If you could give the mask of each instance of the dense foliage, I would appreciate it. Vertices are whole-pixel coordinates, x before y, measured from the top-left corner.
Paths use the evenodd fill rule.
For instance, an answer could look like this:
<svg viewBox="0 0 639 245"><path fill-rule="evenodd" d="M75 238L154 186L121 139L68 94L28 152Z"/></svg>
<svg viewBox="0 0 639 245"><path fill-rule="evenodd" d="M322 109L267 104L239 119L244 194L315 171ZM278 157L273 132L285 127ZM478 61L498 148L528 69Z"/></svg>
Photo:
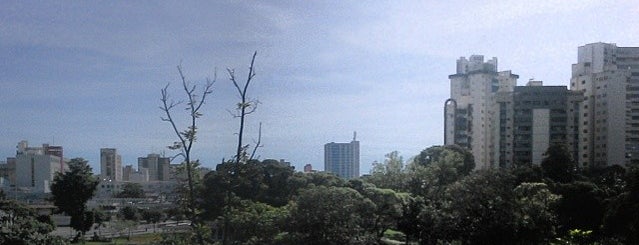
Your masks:
<svg viewBox="0 0 639 245"><path fill-rule="evenodd" d="M345 180L328 173L300 173L274 160L252 160L238 166L231 162L222 163L204 177L198 189L198 204L202 212L201 216L216 234L206 238L211 243L223 235L227 243L240 244L388 244L394 241L416 244L639 244L639 170L634 167L623 168L616 166L603 169L577 169L562 146L549 147L541 166L519 164L511 169L496 169L474 170L473 154L458 146L434 146L425 150L405 164L403 158L396 152L388 153L384 161L374 163L371 174L357 179Z"/></svg>
<svg viewBox="0 0 639 245"><path fill-rule="evenodd" d="M122 187L122 191L116 194L115 197L118 198L143 198L145 197L145 193L141 184L137 183L124 183Z"/></svg>
<svg viewBox="0 0 639 245"><path fill-rule="evenodd" d="M0 244L30 245L35 244L47 245L68 244L63 238L48 234L56 228L48 215L37 215L35 211L17 202L5 199L0 200Z"/></svg>
<svg viewBox="0 0 639 245"><path fill-rule="evenodd" d="M71 216L71 221L70 226L77 231L79 231L79 236L82 237L86 231L90 230L94 222L94 217L93 212L87 210L86 206L86 202L94 196L99 181L93 174L91 169L86 160L79 158L75 158L70 160L68 165L69 171L63 173L57 172L51 185L51 190L53 202L59 211Z"/></svg>

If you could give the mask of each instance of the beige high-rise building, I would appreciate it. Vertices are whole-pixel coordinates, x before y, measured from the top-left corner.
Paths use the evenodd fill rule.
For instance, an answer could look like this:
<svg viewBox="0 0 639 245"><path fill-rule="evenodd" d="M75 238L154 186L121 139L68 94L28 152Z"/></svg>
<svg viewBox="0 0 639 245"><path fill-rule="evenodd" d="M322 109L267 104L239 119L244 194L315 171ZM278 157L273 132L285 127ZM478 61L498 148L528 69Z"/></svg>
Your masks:
<svg viewBox="0 0 639 245"><path fill-rule="evenodd" d="M445 104L445 144L456 144L470 149L475 159L475 169L496 167L495 153L499 138L497 133L499 109L496 98L498 93L508 93L512 92L517 82L518 76L509 71L498 72L497 58L493 58L485 62L483 55L473 55L467 60L464 56L457 60L457 73L449 76L451 85L451 97Z"/></svg>
<svg viewBox="0 0 639 245"><path fill-rule="evenodd" d="M602 43L593 43L578 47L578 62L572 66L571 90L584 92L584 100L581 104L579 122L582 129L579 135L581 149L577 160L580 166L591 166L596 167L612 165L622 165L633 162L639 162L639 47L618 47L614 44Z"/></svg>
<svg viewBox="0 0 639 245"><path fill-rule="evenodd" d="M117 154L117 150L114 148L100 148L101 179L105 180L122 181L122 170L123 170L121 162L121 156Z"/></svg>

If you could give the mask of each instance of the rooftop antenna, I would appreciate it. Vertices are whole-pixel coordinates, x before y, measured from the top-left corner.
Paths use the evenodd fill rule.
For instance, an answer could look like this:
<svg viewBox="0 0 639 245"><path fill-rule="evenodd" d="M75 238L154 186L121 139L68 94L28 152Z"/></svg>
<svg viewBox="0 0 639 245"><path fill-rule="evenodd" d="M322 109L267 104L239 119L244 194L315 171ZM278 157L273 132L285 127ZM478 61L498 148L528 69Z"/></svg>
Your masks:
<svg viewBox="0 0 639 245"><path fill-rule="evenodd" d="M353 137L353 141L356 141L357 132L355 131L354 130Z"/></svg>

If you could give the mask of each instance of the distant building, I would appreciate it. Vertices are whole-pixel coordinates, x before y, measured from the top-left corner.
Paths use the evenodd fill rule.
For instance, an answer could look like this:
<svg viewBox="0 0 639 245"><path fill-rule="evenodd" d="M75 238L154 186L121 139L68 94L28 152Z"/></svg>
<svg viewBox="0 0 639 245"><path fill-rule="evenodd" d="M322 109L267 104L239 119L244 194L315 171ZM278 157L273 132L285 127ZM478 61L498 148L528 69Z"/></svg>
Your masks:
<svg viewBox="0 0 639 245"><path fill-rule="evenodd" d="M313 169L311 164L306 164L304 167L304 173L309 173L313 172Z"/></svg>
<svg viewBox="0 0 639 245"><path fill-rule="evenodd" d="M144 168L140 168L136 170L135 169L134 170L132 165L126 165L123 169L123 176L122 181L126 181L139 182L149 181L149 178L148 169Z"/></svg>
<svg viewBox="0 0 639 245"><path fill-rule="evenodd" d="M62 147L58 146L53 147L45 144L41 147L29 147L27 141L21 141L17 147L15 162L15 185L19 188L29 188L32 192L49 193L50 191L50 185L53 180L56 173L61 172L67 169L66 163L62 155Z"/></svg>
<svg viewBox="0 0 639 245"><path fill-rule="evenodd" d="M291 166L291 162L287 161L284 159L280 159L279 161L281 165L288 166L290 167Z"/></svg>
<svg viewBox="0 0 639 245"><path fill-rule="evenodd" d="M585 93L580 108L579 124L584 127L578 134L582 145L577 160L580 166L593 166L622 165L630 163L639 163L639 47L618 47L614 44L604 43L593 43L578 47L578 58L577 63L572 65L572 75L570 89Z"/></svg>
<svg viewBox="0 0 639 245"><path fill-rule="evenodd" d="M122 181L122 171L121 156L117 154L117 150L114 148L101 148L100 151L101 175L101 179L105 180Z"/></svg>
<svg viewBox="0 0 639 245"><path fill-rule="evenodd" d="M349 143L335 143L333 142L325 144L324 149L324 168L326 172L330 172L336 174L337 176L349 179L359 177L359 168L360 162L359 143L356 139L356 133L354 133L353 140Z"/></svg>
<svg viewBox="0 0 639 245"><path fill-rule="evenodd" d="M148 154L147 157L138 157L138 170L144 169L148 169L149 181L168 181L170 178L170 168L169 170L170 162L170 158L166 157L162 157L158 154Z"/></svg>
<svg viewBox="0 0 639 245"><path fill-rule="evenodd" d="M11 185L15 185L16 181L16 177L15 173L16 169L16 158L14 157L7 157L5 162L0 163L0 177L5 179L5 184Z"/></svg>
<svg viewBox="0 0 639 245"><path fill-rule="evenodd" d="M163 196L165 197L170 196L176 197L175 196L179 195L174 191L177 186L177 182L173 181L118 181L102 180L98 185L94 199L115 197L114 196L121 192L126 183L135 183L140 184L145 193L146 197L153 199Z"/></svg>

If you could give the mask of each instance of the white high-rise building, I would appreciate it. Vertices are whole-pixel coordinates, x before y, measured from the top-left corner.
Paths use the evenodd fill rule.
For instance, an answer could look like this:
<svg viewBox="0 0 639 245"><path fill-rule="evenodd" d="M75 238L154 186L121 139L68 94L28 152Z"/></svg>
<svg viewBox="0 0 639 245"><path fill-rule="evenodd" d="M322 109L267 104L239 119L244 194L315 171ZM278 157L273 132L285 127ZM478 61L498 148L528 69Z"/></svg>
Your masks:
<svg viewBox="0 0 639 245"><path fill-rule="evenodd" d="M325 171L333 173L340 177L349 179L359 177L359 167L360 163L359 146L359 141L356 140L356 133L354 133L353 140L349 143L337 143L333 142L325 144L324 149L324 165Z"/></svg>
<svg viewBox="0 0 639 245"><path fill-rule="evenodd" d="M35 192L39 192L50 193L50 185L53 180L56 173L63 171L68 168L63 157L61 157L62 151L62 147L58 146L51 147L47 144L44 144L43 147L29 147L27 141L21 141L17 147L15 162L15 171L16 187L23 188L27 188ZM55 150L51 150L48 148L54 148Z"/></svg>
<svg viewBox="0 0 639 245"><path fill-rule="evenodd" d="M114 148L101 148L100 151L101 175L101 179L105 180L122 181L122 171L121 156L117 154L117 150Z"/></svg>
<svg viewBox="0 0 639 245"><path fill-rule="evenodd" d="M584 92L584 99L581 104L579 122L581 129L579 133L580 145L580 150L577 161L580 166L593 166L622 165L633 162L639 162L639 47L618 47L614 44L602 43L593 43L578 47L578 58L577 63L572 65L571 90Z"/></svg>
<svg viewBox="0 0 639 245"><path fill-rule="evenodd" d="M451 96L445 106L445 144L456 144L470 149L475 159L475 168L479 169L497 166L495 156L495 148L498 143L498 119L499 107L496 101L497 93L508 93L512 92L517 82L518 76L509 71L498 72L497 58L493 58L485 62L483 55L473 55L467 60L464 56L457 60L457 72L449 77L451 84Z"/></svg>

